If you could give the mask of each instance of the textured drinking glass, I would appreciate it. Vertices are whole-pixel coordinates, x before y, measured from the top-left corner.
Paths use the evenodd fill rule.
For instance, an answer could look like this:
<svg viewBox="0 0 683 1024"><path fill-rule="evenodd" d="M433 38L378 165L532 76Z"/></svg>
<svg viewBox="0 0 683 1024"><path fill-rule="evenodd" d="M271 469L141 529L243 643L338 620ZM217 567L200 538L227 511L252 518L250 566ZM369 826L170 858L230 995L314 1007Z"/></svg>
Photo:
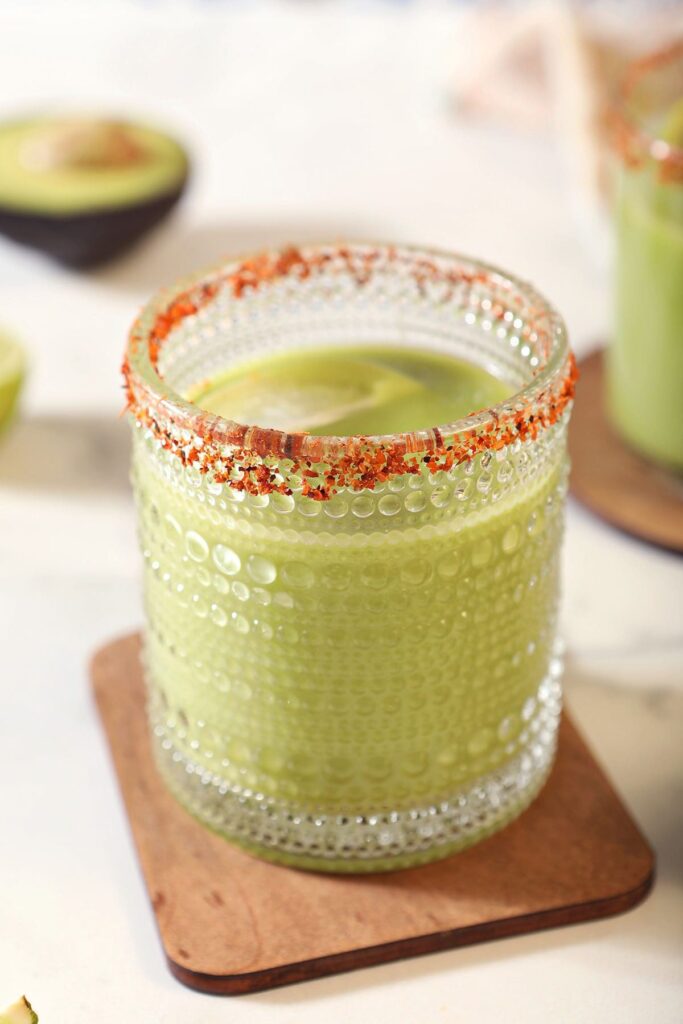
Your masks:
<svg viewBox="0 0 683 1024"><path fill-rule="evenodd" d="M624 82L621 101L613 117L614 137L619 157L617 206L616 301L615 335L608 362L608 392L610 415L623 438L647 457L683 471L683 41L666 51L641 60L632 66Z"/></svg>
<svg viewBox="0 0 683 1024"><path fill-rule="evenodd" d="M519 814L537 794L552 765L561 704L560 665L554 646L566 472L566 431L575 373L561 319L535 291L507 274L458 256L402 247L355 244L271 252L223 267L154 298L132 329L124 370L134 430L133 475L145 569L146 625L145 652L151 728L158 767L171 790L200 821L260 856L317 871L373 871L427 862L481 839ZM506 403L450 424L401 435L327 438L238 424L203 411L180 396L239 360L295 347L365 343L419 346L470 361L506 379L515 393Z"/></svg>

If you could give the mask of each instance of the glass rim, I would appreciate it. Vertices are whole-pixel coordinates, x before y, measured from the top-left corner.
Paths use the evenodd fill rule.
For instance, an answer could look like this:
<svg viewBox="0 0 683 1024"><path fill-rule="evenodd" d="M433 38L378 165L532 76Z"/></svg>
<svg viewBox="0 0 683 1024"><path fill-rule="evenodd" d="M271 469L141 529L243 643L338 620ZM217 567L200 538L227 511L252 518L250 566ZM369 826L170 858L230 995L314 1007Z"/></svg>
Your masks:
<svg viewBox="0 0 683 1024"><path fill-rule="evenodd" d="M288 477L303 475L303 493L318 500L326 500L344 486L363 491L393 476L418 471L421 461L433 472L470 460L486 450L498 450L517 440L535 439L539 432L558 421L573 398L577 372L564 321L551 304L528 283L488 263L436 248L403 244L352 241L270 249L221 262L153 295L131 328L122 368L127 401L126 408L140 425L149 429L163 448L179 456L182 462L237 488L255 493L292 492ZM529 382L494 407L479 410L450 423L403 433L338 436L291 432L237 422L206 411L177 393L158 370L159 355L168 336L186 319L199 313L227 288L230 302L288 276L303 281L324 271L337 260L361 288L376 271L409 265L418 283L436 283L452 288L492 285L509 295L511 305L524 305L527 319L519 331L520 341L537 346L541 356ZM511 321L515 315L498 300L486 306L491 323ZM288 462L290 470L283 475L273 471L272 460Z"/></svg>
<svg viewBox="0 0 683 1024"><path fill-rule="evenodd" d="M679 61L683 62L683 37L664 47L631 61L622 77L608 115L611 126L612 144L627 166L638 166L650 159L659 167L664 179L683 183L683 146L676 145L645 129L640 118L632 114L631 105L635 91L645 78L669 64Z"/></svg>

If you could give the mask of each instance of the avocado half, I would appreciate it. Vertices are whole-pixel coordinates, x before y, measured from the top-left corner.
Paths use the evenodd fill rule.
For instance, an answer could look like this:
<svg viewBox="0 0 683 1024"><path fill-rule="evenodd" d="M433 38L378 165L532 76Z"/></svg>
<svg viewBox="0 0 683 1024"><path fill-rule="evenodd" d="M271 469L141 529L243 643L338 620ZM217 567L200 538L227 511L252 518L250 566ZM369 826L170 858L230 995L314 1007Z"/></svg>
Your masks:
<svg viewBox="0 0 683 1024"><path fill-rule="evenodd" d="M4 432L15 416L26 371L26 361L23 348L12 338L0 332L0 435Z"/></svg>
<svg viewBox="0 0 683 1024"><path fill-rule="evenodd" d="M0 1024L38 1024L38 1017L25 996L22 996L17 1002L8 1007L4 1011L0 1011Z"/></svg>
<svg viewBox="0 0 683 1024"><path fill-rule="evenodd" d="M189 160L183 147L172 137L143 124L89 117L39 117L0 124L0 231L15 241L39 249L69 266L85 267L108 261L134 244L170 211L183 193L189 174Z"/></svg>

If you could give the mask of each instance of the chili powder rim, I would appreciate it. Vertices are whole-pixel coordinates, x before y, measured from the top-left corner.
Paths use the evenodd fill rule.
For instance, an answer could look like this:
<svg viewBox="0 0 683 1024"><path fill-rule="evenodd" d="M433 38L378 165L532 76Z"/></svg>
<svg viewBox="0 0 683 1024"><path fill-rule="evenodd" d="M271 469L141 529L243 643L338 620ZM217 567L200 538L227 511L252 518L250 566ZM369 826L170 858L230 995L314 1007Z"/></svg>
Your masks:
<svg viewBox="0 0 683 1024"><path fill-rule="evenodd" d="M630 108L635 91L646 77L670 63L683 60L683 37L666 47L640 57L631 62L622 78L613 104L608 113L608 122L612 145L625 164L630 167L639 167L651 160L657 168L662 182L683 183L683 147L669 142L646 130Z"/></svg>
<svg viewBox="0 0 683 1024"><path fill-rule="evenodd" d="M491 265L461 255L432 248L384 243L350 242L268 250L217 265L156 294L144 308L131 330L123 366L127 408L139 425L149 430L159 446L215 481L254 494L299 492L315 500L328 500L341 489L370 490L394 476L420 473L425 465L431 474L470 461L480 453L498 451L518 440L532 441L561 418L573 399L577 370L562 317L531 285ZM539 363L525 387L494 407L480 410L451 423L417 431L385 435L322 436L242 424L202 410L171 388L158 369L159 357L169 336L183 321L202 312L219 294L228 293L231 302L284 277L306 280L315 274L339 271L362 289L376 272L386 273L393 265L411 274L421 292L433 286L443 289L446 302L457 289L490 288L505 295L505 305L496 298L485 307L491 324L508 322L517 308L525 319L518 333L520 341L536 348Z"/></svg>

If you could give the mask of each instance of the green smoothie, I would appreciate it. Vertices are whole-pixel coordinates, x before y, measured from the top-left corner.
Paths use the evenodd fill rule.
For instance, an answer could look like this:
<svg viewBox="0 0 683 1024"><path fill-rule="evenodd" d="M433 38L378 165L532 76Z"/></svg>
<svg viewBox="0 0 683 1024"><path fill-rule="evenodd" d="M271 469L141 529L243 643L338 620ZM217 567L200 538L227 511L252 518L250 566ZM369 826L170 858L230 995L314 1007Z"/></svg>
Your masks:
<svg viewBox="0 0 683 1024"><path fill-rule="evenodd" d="M419 350L377 346L316 349L284 352L234 367L228 373L193 390L188 397L201 408L233 420L289 431L303 431L320 435L386 434L424 429L437 424L448 424L479 409L498 404L510 395L510 387L482 369L454 357Z"/></svg>
<svg viewBox="0 0 683 1024"><path fill-rule="evenodd" d="M418 863L474 842L519 813L540 788L552 763L560 690L552 675L565 466L564 446L549 435L537 453L529 443L483 454L446 472L431 473L427 458L418 474L398 474L368 490L343 489L327 501L315 501L298 493L249 494L208 480L173 456L162 459L138 430L134 458L134 480L140 516L148 622L146 645L151 710L160 769L176 794L202 821L264 857L319 870L372 870ZM185 393L200 408L241 422L326 435L404 432L449 422L505 399L515 388L478 366L426 349L372 345L284 351L233 366Z"/></svg>
<svg viewBox="0 0 683 1024"><path fill-rule="evenodd" d="M640 165L622 168L617 203L616 326L614 342L610 350L608 388L609 406L614 424L627 441L646 456L678 470L683 470L683 181L667 178L655 161L649 160ZM665 142L683 148L683 104L682 100L670 112L659 135Z"/></svg>

